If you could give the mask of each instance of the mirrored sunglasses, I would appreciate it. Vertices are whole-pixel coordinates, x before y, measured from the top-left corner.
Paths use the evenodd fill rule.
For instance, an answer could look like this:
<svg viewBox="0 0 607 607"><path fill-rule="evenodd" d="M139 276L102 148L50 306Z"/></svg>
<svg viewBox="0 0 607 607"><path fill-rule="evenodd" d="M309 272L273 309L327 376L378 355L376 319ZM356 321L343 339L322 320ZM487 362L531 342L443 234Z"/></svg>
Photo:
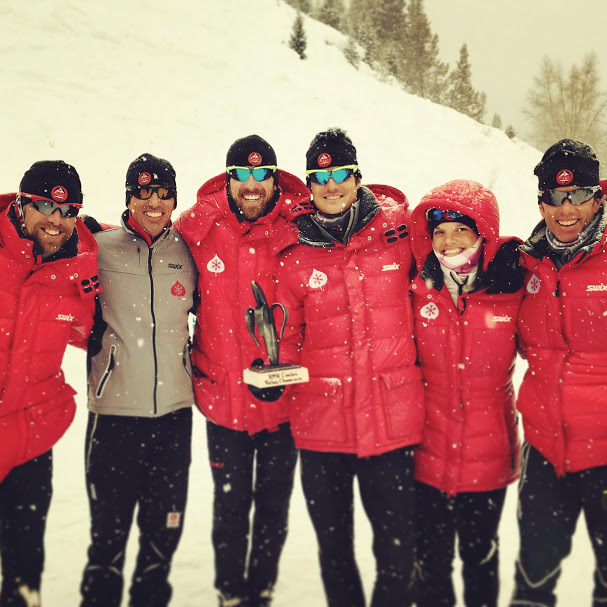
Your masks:
<svg viewBox="0 0 607 607"><path fill-rule="evenodd" d="M31 204L34 209L46 216L50 216L58 209L62 218L72 218L77 216L82 205L78 204L72 204L68 203L58 204L54 201L40 196L23 193L19 193L19 201L21 205Z"/></svg>
<svg viewBox="0 0 607 607"><path fill-rule="evenodd" d="M170 199L176 196L176 187L158 186L151 186L133 186L126 189L132 195L141 200L147 200L151 198L154 193L156 193L159 199L164 200Z"/></svg>
<svg viewBox="0 0 607 607"><path fill-rule="evenodd" d="M258 182L264 181L272 176L277 169L278 166L268 165L266 166L252 167L230 166L226 168L226 171L230 177L240 182L246 182L251 175Z"/></svg>
<svg viewBox="0 0 607 607"><path fill-rule="evenodd" d="M562 206L567 199L573 205L578 206L588 201L592 198L601 198L602 194L601 186L579 188L568 192L553 190L538 191L538 202L551 206Z"/></svg>
<svg viewBox="0 0 607 607"><path fill-rule="evenodd" d="M313 182L320 185L326 185L332 177L335 183L340 184L349 179L359 167L355 165L348 165L340 167L336 167L332 169L322 170L310 170L306 171L306 174L310 179Z"/></svg>
<svg viewBox="0 0 607 607"><path fill-rule="evenodd" d="M426 218L431 221L436 222L450 221L454 221L461 218L465 216L464 214L453 210L444 210L433 208L426 211Z"/></svg>

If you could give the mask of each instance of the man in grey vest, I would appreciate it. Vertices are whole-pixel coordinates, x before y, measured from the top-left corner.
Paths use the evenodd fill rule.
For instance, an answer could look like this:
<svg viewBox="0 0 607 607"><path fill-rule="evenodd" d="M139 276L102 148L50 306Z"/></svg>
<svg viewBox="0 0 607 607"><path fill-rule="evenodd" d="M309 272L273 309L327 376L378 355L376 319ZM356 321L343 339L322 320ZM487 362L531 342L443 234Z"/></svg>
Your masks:
<svg viewBox="0 0 607 607"><path fill-rule="evenodd" d="M145 153L130 164L126 178L126 211L122 214L122 227L97 232L95 236L99 249L99 275L102 288L95 323L88 347L88 406L90 411L86 440L86 477L91 517L91 541L81 586L82 606L118 607L121 603L125 550L135 507L139 506L137 521L140 531L140 547L131 587L129 604L133 607L165 607L170 602L171 588L168 579L172 557L182 533L191 455L192 406L194 402L189 355L188 315L194 304L197 273L187 245L172 228L171 215L177 203L175 172L169 161Z"/></svg>

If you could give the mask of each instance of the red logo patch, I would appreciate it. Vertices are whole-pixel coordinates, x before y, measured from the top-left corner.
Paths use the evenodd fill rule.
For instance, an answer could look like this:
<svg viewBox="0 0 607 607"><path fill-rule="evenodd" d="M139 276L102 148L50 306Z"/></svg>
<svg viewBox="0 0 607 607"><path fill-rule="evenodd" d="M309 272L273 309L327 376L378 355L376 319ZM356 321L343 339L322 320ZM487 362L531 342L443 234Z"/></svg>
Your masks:
<svg viewBox="0 0 607 607"><path fill-rule="evenodd" d="M152 177L150 173L146 172L141 172L138 177L138 181L139 185L147 185L152 181Z"/></svg>
<svg viewBox="0 0 607 607"><path fill-rule="evenodd" d="M561 185L559 186L564 186L570 184L573 180L573 172L567 169L559 171L556 177L556 181Z"/></svg>
<svg viewBox="0 0 607 607"><path fill-rule="evenodd" d="M51 193L51 197L58 203L65 202L68 196L67 190L63 186L59 185L54 187Z"/></svg>
<svg viewBox="0 0 607 607"><path fill-rule="evenodd" d="M332 160L331 156L327 153L321 153L318 157L317 161L319 166L324 167L328 166L330 165Z"/></svg>
<svg viewBox="0 0 607 607"><path fill-rule="evenodd" d="M182 297L186 294L186 290L182 284L178 281L172 286L171 290L171 294L177 297Z"/></svg>
<svg viewBox="0 0 607 607"><path fill-rule="evenodd" d="M257 152L253 152L249 154L248 159L249 164L253 166L257 166L261 164L262 160L262 155Z"/></svg>

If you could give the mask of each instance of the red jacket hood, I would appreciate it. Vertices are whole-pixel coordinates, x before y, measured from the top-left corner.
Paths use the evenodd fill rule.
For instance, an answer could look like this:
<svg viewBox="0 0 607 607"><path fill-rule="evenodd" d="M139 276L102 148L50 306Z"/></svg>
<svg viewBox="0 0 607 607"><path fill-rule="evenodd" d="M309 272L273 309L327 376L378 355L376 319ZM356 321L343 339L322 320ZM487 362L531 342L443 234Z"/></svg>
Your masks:
<svg viewBox="0 0 607 607"><path fill-rule="evenodd" d="M483 267L485 271L498 250L501 243L499 236L499 210L497 201L493 193L478 182L467 180L455 180L435 188L421 199L420 203L413 209L412 216L411 237L412 249L419 271L432 249L432 240L427 228L426 212L433 207L443 210L454 210L464 214L474 219L480 234L485 240L484 246Z"/></svg>

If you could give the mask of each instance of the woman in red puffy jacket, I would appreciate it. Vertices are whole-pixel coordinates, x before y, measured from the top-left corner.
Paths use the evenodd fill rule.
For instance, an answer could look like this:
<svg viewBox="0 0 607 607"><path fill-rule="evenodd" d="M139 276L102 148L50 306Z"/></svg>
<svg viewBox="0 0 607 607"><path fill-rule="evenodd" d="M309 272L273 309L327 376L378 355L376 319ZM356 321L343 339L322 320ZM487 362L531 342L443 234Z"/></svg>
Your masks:
<svg viewBox="0 0 607 607"><path fill-rule="evenodd" d="M499 212L496 197L479 183L458 179L432 190L413 211L411 239L419 275L411 283L418 356L425 384L426 419L423 442L414 455L418 519L418 536L416 564L416 590L418 607L454 606L455 599L451 577L455 538L457 533L463 566L465 605L496 607L498 591L498 526L507 486L519 476L519 449L512 377L516 353L516 321L522 294L523 272L519 265L518 239L499 237Z"/></svg>

